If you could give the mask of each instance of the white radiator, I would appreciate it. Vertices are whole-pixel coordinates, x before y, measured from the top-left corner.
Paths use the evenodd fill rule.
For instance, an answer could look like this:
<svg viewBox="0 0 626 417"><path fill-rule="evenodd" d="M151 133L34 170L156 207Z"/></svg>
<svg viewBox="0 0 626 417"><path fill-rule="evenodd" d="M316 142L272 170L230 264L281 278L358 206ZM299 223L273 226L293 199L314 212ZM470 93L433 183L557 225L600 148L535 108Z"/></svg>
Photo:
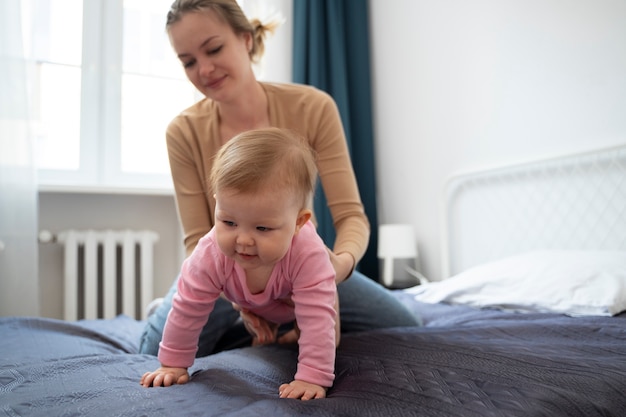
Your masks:
<svg viewBox="0 0 626 417"><path fill-rule="evenodd" d="M145 319L145 308L153 297L153 247L158 238L156 232L125 230L121 231L67 230L58 234L58 241L64 244L64 320L112 318L119 314L124 314L137 319Z"/></svg>

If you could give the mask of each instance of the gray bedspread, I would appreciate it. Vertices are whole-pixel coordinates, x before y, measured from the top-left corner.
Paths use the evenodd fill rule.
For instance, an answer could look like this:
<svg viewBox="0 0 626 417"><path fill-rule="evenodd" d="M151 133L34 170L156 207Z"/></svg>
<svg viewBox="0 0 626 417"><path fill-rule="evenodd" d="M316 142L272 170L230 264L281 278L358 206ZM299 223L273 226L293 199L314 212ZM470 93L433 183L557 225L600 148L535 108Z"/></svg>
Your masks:
<svg viewBox="0 0 626 417"><path fill-rule="evenodd" d="M297 355L296 347L270 346L232 350L197 360L191 371L193 376L189 384L164 388L142 388L138 382L141 374L159 365L155 357L137 354L137 344L143 323L121 316L112 320L84 321L73 323L47 319L0 318L0 416L408 416L626 416L626 317L571 317L547 314L520 314L438 305L418 304L404 298L405 303L424 316L425 327L385 329L343 336L336 360L336 380L326 399L306 401L278 399L277 389L281 383L290 381L295 370Z"/></svg>

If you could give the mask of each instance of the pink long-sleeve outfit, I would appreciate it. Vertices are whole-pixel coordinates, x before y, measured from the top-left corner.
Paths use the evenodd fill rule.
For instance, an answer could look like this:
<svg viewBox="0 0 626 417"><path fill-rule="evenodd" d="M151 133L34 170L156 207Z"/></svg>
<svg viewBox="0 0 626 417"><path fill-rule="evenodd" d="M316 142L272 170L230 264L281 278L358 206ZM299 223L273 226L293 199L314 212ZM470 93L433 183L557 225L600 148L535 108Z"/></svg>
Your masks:
<svg viewBox="0 0 626 417"><path fill-rule="evenodd" d="M254 294L249 291L244 270L233 260L225 256L218 247L213 229L201 239L189 258L184 262L172 306L165 326L158 356L161 363L166 366L187 368L193 364L199 335L221 292L230 300L271 322L280 324L296 320L301 333L299 339L299 358L295 379L327 387L331 386L334 379L335 341L335 312L334 307L336 290L335 273L326 248L311 222L307 222L294 237L289 251L275 266L264 292Z"/></svg>

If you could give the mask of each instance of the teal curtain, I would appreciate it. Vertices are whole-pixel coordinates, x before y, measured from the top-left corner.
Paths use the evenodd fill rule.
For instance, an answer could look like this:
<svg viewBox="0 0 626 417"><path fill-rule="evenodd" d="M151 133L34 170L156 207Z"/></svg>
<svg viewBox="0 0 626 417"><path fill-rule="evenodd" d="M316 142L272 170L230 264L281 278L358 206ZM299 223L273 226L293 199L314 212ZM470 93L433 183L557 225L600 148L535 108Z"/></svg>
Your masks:
<svg viewBox="0 0 626 417"><path fill-rule="evenodd" d="M361 196L372 230L368 250L358 266L359 271L372 278L378 277L377 242L377 222L375 174L371 101L368 0L294 0L294 26L293 81L314 86L329 93L336 101L341 115ZM321 187L317 187L314 209L319 223L318 231L328 246L332 247L335 237L334 227Z"/></svg>

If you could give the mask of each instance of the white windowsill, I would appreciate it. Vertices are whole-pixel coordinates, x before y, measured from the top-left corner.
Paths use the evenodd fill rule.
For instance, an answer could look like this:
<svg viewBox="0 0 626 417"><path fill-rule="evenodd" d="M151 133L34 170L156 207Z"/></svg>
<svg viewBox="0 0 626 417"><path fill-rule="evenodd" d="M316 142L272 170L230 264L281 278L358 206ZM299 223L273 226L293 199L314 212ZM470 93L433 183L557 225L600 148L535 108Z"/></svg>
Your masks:
<svg viewBox="0 0 626 417"><path fill-rule="evenodd" d="M174 195L174 191L172 188L144 187L127 187L105 186L67 185L47 184L38 184L38 192L51 193L66 193L89 194L117 194L140 195L152 195L161 196Z"/></svg>

